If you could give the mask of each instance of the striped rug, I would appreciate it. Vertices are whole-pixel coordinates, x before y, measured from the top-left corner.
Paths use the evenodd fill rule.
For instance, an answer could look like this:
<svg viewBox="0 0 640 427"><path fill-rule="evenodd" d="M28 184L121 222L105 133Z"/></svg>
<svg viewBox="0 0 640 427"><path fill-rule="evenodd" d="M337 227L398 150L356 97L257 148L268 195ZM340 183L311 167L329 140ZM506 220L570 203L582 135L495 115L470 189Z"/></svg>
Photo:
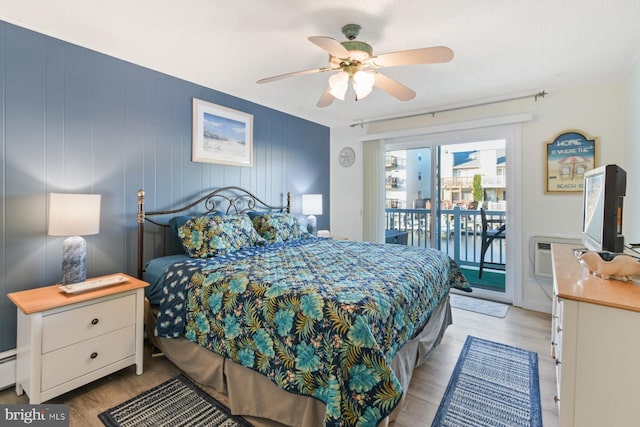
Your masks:
<svg viewBox="0 0 640 427"><path fill-rule="evenodd" d="M108 427L169 426L173 427L180 426L188 427L199 426L250 427L252 425L242 418L230 414L228 409L199 388L183 375L179 375L121 404L98 415L103 424Z"/></svg>
<svg viewBox="0 0 640 427"><path fill-rule="evenodd" d="M465 343L431 427L449 426L462 427L498 426L511 427L521 426L532 427L542 426L539 385L537 353L474 337L468 336Z"/></svg>

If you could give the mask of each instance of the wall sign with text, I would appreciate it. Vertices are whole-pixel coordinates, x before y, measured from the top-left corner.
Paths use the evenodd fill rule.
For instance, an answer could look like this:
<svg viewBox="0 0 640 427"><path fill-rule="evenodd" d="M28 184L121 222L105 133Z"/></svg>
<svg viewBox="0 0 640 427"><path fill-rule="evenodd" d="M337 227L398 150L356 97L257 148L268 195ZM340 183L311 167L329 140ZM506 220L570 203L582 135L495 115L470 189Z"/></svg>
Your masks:
<svg viewBox="0 0 640 427"><path fill-rule="evenodd" d="M546 142L546 193L561 193L582 192L584 173L596 167L598 138L591 138L582 132L575 130L561 132L553 141Z"/></svg>

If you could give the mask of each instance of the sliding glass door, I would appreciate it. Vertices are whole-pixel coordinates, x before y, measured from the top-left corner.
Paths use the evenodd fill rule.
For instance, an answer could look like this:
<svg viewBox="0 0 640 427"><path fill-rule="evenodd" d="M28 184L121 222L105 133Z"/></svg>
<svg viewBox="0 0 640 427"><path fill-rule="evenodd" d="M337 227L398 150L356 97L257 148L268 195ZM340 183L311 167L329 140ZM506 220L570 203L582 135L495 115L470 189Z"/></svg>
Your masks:
<svg viewBox="0 0 640 427"><path fill-rule="evenodd" d="M509 268L509 231L506 227L508 206L508 165L507 152L508 138L489 139L480 137L457 143L456 139L426 138L388 141L384 144L385 242L438 249L448 253L462 269L474 289L475 294L487 298L512 302L512 292L506 279ZM499 231L503 226L502 237L487 241L487 237ZM486 219L484 230L482 216L483 211Z"/></svg>

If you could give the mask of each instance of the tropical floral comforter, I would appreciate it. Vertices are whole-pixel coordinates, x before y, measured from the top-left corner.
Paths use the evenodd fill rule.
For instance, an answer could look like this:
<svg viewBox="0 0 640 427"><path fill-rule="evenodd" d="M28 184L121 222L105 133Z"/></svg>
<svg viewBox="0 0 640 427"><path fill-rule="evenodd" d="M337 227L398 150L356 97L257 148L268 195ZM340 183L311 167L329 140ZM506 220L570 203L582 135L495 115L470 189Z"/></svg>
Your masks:
<svg viewBox="0 0 640 427"><path fill-rule="evenodd" d="M290 392L315 397L326 404L325 426L375 426L400 403L403 390L390 366L394 354L426 323L432 312L451 287L471 290L456 265L445 253L434 250L362 242L312 238L251 248L212 258L187 260L175 264L168 270L155 335L169 338L183 336L192 341L268 377L281 388Z"/></svg>

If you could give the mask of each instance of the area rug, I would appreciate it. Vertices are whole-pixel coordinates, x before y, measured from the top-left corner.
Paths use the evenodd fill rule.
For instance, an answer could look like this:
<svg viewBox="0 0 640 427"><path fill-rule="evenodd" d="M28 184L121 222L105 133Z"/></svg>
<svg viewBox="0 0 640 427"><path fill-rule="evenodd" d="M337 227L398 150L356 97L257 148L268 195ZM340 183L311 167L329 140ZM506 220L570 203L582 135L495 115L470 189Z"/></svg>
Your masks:
<svg viewBox="0 0 640 427"><path fill-rule="evenodd" d="M253 426L242 418L230 414L229 410L195 385L183 375L179 375L121 404L98 415L103 424L108 427L145 426L182 426L186 427L201 426L247 427Z"/></svg>
<svg viewBox="0 0 640 427"><path fill-rule="evenodd" d="M450 302L452 307L466 310L501 318L505 317L509 309L509 305L472 297L464 296L452 293L450 295Z"/></svg>
<svg viewBox="0 0 640 427"><path fill-rule="evenodd" d="M538 370L538 359L536 353L503 344L468 336L465 343L431 427L442 427L446 426L465 427L497 426L514 427L518 426L535 427L542 426Z"/></svg>

